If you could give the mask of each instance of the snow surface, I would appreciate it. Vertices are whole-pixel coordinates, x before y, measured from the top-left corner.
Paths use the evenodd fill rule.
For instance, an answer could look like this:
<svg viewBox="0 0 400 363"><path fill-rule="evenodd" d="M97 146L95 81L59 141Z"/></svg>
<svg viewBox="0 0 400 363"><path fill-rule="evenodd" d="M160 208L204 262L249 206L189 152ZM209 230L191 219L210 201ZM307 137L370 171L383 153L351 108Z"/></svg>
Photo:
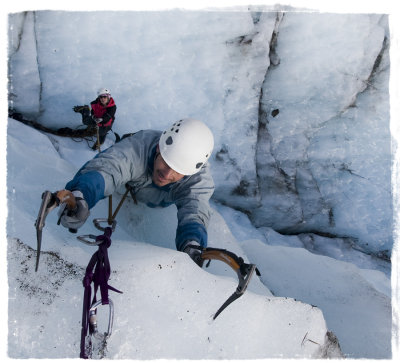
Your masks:
<svg viewBox="0 0 400 363"><path fill-rule="evenodd" d="M176 217L174 207L158 210L149 209L142 206L133 207L131 202L121 209L109 254L113 270L110 284L122 290L124 295L110 294L115 306L115 328L108 347L107 358L132 359L246 359L284 357L322 357L327 329L322 310L286 297L273 297L270 292L257 278L253 279L245 295L213 321L212 316L225 299L235 290L237 282L233 272L220 262L213 262L209 271L197 267L186 254L173 250ZM82 289L81 279L94 248L81 243L62 227L56 225L57 213L48 215L43 235L43 251L38 273L34 273L36 240L34 225L41 191L57 189L57 185L62 185L77 168L61 156L74 142L70 139L45 135L17 121L9 119L8 148L8 189L9 205L8 231L9 321L9 356L13 358L74 358L79 350ZM218 212L214 210L210 230L210 239L216 246L228 249L242 256L246 255ZM86 143L75 143L74 160L79 159L84 163L87 147ZM104 200L92 210L92 217L104 217L108 204ZM83 234L97 234L92 225L88 222L79 232ZM30 187L26 189L26 175L29 175ZM99 314L99 319L107 319L107 309L103 316ZM51 179L42 177L51 173Z"/></svg>
<svg viewBox="0 0 400 363"><path fill-rule="evenodd" d="M338 351L325 343L327 330L337 336L344 355L353 358L390 358L392 338L390 264L356 250L352 239L323 237L305 232L286 237L266 225L256 229L246 215L216 202L221 200L235 206L254 206L254 199L224 195L221 189L212 204L214 210L210 227L210 246L226 248L257 264L262 274L261 280L254 278L247 293L232 305L214 322L209 318L235 288L236 281L230 270L216 262L202 271L184 255L173 250L176 219L173 206L165 210L151 210L128 202L121 211L110 254L113 272L110 284L124 291L123 295L112 294L116 310L114 332L108 347L108 357L120 359L226 359L337 357ZM188 116L209 120L216 137L217 150L224 163L211 159L216 183L226 190L237 185L245 177L256 178L255 149L270 147L269 141L257 138L258 107L266 70L270 66L268 38L276 25L276 14L251 15L247 12L192 13L166 12L131 14L54 13L45 12L14 15L9 41L12 58L11 78L15 93L11 98L18 110L52 127L77 126L80 118L70 110L73 105L87 103L94 98L96 89L101 86L111 87L118 107L115 131L122 133L144 128L162 129L177 118ZM365 238L375 251L391 247L389 191L381 186L390 181L390 150L388 146L388 83L387 49L375 87L358 96L365 86L357 77L344 77L346 87L339 87L337 78L328 72L339 61L354 65L354 71L364 80L379 48L388 25L378 16L364 17L353 30L348 17L335 17L334 26L328 27L333 18L328 13L323 20L306 14L283 24L279 56L283 66L274 68L263 88L265 96L275 82L272 99L287 107L269 130L274 136L274 155L290 176L293 159L285 156L305 148L311 157L323 196L334 202L339 225L346 236L355 209L364 213L352 235ZM43 239L43 252L39 273L33 273L36 246L34 224L43 190L60 190L84 162L95 155L85 144L40 133L9 118L8 123L7 181L8 215L7 219L9 296L8 355L13 358L61 358L78 356L79 346L83 269L94 251L56 224L56 212L48 216ZM285 124L301 102L323 109L324 113L311 128L316 137L310 146L304 138L310 135L310 129L298 131L310 110L292 124L289 135L282 134ZM317 68L320 51L312 45L317 38L331 36L334 31L343 53L324 53L324 69ZM294 88L281 80L302 82L302 91L319 90L308 100L288 91ZM118 51L103 59L87 45L101 49L118 44ZM360 109L346 112L347 124L337 113L356 98ZM367 120L374 131L358 138L360 120ZM305 60L300 57L304 44L292 37L294 33L307 40L309 58ZM93 209L92 216L105 216L108 202L103 201ZM105 19L120 26L108 28L108 38L99 38ZM307 170L297 169L305 190L310 187ZM314 208L312 223L322 227L326 221L317 219L322 209ZM324 104L323 91L335 91L332 103ZM380 151L366 164L362 162L370 150ZM79 233L95 233L94 227L88 222ZM287 192L285 203L297 206L298 201ZM337 147L333 140L347 141L345 152ZM377 223L365 234L365 226L376 217ZM332 159L342 161L331 169L327 166ZM362 152L356 158L353 151L362 145ZM268 164L266 159L258 158L258 166ZM277 197L266 208L283 200ZM33 46L36 31L39 48ZM371 99L376 99L381 108L371 104ZM370 174L355 175L359 169ZM99 71L104 61L107 72ZM316 34L313 26L325 31ZM365 36L360 43L357 33ZM110 134L107 145L114 141ZM283 220L277 213L275 221Z"/></svg>

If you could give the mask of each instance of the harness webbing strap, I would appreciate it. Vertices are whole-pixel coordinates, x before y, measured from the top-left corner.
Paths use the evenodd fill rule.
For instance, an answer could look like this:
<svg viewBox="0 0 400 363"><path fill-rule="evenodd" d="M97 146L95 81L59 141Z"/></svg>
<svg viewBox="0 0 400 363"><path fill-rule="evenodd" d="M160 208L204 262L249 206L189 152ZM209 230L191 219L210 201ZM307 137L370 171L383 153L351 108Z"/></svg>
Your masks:
<svg viewBox="0 0 400 363"><path fill-rule="evenodd" d="M101 242L98 246L98 250L92 256L87 266L85 275L83 280L84 292L82 318L80 358L88 359L85 349L85 338L86 338L89 326L89 311L91 307L96 301L96 294L99 287L100 287L101 301L103 305L109 304L108 289L119 293L123 293L107 284L111 273L111 269L107 250L111 245L111 241L112 227L105 227L104 234L96 237L96 242ZM91 302L92 289L91 285L93 282L93 289L94 295Z"/></svg>

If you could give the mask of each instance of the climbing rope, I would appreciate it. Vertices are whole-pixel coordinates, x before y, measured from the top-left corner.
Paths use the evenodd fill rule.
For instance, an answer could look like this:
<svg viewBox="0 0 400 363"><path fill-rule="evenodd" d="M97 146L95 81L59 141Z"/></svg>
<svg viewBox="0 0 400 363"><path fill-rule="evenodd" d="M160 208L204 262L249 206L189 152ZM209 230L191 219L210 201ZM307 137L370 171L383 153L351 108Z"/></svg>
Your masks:
<svg viewBox="0 0 400 363"><path fill-rule="evenodd" d="M108 256L108 249L111 245L111 235L114 229L110 227L105 227L103 235L95 236L90 236L94 239L92 242L85 240L86 243L94 246L98 246L98 250L93 254L87 266L85 275L83 280L84 292L82 317L80 357L85 359L92 358L95 338L99 343L99 347L98 352L99 358L104 358L106 353L107 341L111 335L114 317L114 309L112 300L108 296L109 289L122 294L122 292L107 284L111 273L111 268ZM98 332L97 317L97 308L103 305L109 305L109 311L108 328L106 332L102 334ZM96 296L98 289L100 289L101 299L97 300ZM78 239L82 240L83 235Z"/></svg>

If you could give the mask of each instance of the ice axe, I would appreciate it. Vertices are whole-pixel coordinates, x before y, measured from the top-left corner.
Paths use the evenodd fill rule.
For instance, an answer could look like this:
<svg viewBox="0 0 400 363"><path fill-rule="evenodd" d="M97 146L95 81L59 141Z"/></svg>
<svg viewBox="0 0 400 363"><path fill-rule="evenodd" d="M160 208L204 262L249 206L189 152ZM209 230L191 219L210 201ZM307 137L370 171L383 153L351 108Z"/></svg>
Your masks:
<svg viewBox="0 0 400 363"><path fill-rule="evenodd" d="M258 276L260 276L260 273L255 264L248 264L244 262L243 258L239 257L234 253L224 249L212 248L205 248L202 250L201 257L202 259L211 261L213 259L221 261L229 265L237 274L239 282L237 287L235 291L222 305L213 316L214 321L220 313L229 305L237 299L243 295L247 288L252 276L255 270Z"/></svg>
<svg viewBox="0 0 400 363"><path fill-rule="evenodd" d="M76 208L76 203L74 195L70 191L66 190L62 190L57 192L53 193L49 191L45 191L42 195L42 202L39 211L38 216L35 223L37 238L37 248L36 265L35 270L37 273L39 262L41 249L42 233L43 228L45 224L45 220L49 212L60 205L60 204L65 203L67 209L72 210ZM60 222L58 220L58 225Z"/></svg>

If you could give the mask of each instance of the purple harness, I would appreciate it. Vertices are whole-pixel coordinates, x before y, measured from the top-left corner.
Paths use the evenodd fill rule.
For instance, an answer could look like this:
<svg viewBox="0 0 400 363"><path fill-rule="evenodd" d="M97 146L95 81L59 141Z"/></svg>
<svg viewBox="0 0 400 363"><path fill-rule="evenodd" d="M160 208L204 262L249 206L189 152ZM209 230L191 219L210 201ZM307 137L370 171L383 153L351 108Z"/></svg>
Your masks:
<svg viewBox="0 0 400 363"><path fill-rule="evenodd" d="M86 338L88 334L88 329L90 335L97 333L94 329L93 325L90 321L91 315L94 315L95 308L100 305L105 305L109 304L111 309L111 301L108 296L108 289L119 293L123 293L107 284L111 273L111 269L107 250L111 245L111 240L112 228L107 226L104 230L104 234L96 237L96 245L98 245L98 251L93 254L86 270L85 276L83 280L84 292L82 318L80 358L88 359L89 358L86 345ZM98 288L100 288L101 300L96 301L96 295ZM92 289L91 285L92 282L94 295L91 302ZM105 334L105 338L108 338L107 334Z"/></svg>

